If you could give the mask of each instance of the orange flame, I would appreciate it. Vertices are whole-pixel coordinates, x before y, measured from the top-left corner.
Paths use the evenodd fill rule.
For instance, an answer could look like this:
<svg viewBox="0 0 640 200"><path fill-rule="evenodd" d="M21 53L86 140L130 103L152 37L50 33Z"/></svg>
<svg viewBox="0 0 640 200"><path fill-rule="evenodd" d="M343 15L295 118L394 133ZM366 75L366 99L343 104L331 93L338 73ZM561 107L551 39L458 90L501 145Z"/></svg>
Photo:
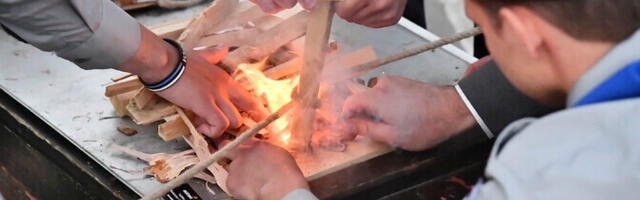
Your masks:
<svg viewBox="0 0 640 200"><path fill-rule="evenodd" d="M267 77L265 75L261 70L266 63L266 59L260 62L249 64L239 64L238 69L245 75L236 77L236 80L242 79L242 77L246 78L250 85L247 89L252 90L254 95L262 98L266 101L267 107L270 112L275 112L280 108L292 100L291 94L293 90L299 83L299 75L295 76L296 77L280 80L274 80ZM289 125L292 119L291 114L286 114L286 115L277 120L272 123L271 128L274 133L273 134L279 135L281 142L285 145L287 145L291 136Z"/></svg>

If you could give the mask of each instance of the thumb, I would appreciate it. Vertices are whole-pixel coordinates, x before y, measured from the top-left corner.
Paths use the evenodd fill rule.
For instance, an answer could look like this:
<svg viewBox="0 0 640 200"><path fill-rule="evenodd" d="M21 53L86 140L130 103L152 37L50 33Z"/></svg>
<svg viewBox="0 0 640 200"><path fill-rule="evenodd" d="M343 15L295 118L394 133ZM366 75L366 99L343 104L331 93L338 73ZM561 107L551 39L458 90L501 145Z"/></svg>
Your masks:
<svg viewBox="0 0 640 200"><path fill-rule="evenodd" d="M349 134L355 134L364 136L369 138L375 141L382 142L390 145L395 147L396 139L396 134L391 126L382 122L377 122L369 119L363 118L352 118L344 121L344 130Z"/></svg>
<svg viewBox="0 0 640 200"><path fill-rule="evenodd" d="M316 0L298 0L298 1L302 6L304 8L308 10L311 10L314 6L315 8L316 2Z"/></svg>
<svg viewBox="0 0 640 200"><path fill-rule="evenodd" d="M216 64L222 60L226 56L229 51L229 47L225 45L218 45L218 46L197 50L195 51L198 55L202 57L208 62L212 64Z"/></svg>

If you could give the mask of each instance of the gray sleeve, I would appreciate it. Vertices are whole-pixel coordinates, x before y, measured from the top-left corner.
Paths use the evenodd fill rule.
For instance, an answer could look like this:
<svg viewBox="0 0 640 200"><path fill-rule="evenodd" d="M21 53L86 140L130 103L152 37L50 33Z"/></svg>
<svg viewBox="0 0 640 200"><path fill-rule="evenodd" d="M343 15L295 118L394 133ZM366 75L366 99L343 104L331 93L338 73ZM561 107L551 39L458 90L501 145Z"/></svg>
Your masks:
<svg viewBox="0 0 640 200"><path fill-rule="evenodd" d="M72 62L85 69L99 69L112 68L122 64L135 54L140 44L140 28L136 20L122 10L109 0L0 0L0 23L30 44L44 51L53 51L59 56Z"/></svg>
<svg viewBox="0 0 640 200"><path fill-rule="evenodd" d="M560 109L558 108L552 108L539 103L522 93L514 87L504 75L498 67L494 60L488 62L460 82L459 85L462 90L479 115L494 135L499 133L510 123L518 119L526 117L539 117ZM476 127L475 131L484 136L486 134Z"/></svg>
<svg viewBox="0 0 640 200"><path fill-rule="evenodd" d="M281 199L282 200L317 200L319 199L308 190L306 189L297 189L290 192Z"/></svg>

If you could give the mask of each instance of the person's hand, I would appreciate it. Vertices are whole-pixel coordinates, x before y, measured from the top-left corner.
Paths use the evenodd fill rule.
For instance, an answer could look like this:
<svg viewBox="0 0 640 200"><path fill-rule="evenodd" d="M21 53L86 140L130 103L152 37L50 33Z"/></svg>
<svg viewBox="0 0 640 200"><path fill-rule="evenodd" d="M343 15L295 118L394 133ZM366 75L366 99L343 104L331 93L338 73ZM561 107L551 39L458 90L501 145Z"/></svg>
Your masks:
<svg viewBox="0 0 640 200"><path fill-rule="evenodd" d="M227 187L232 196L241 199L256 199L279 200L290 192L296 189L309 189L308 184L296 164L292 156L285 150L267 142L251 140L241 145L232 151L226 156L232 161L227 167L229 175L227 179ZM228 141L222 142L223 147Z"/></svg>
<svg viewBox="0 0 640 200"><path fill-rule="evenodd" d="M472 127L476 122L453 87L436 86L394 76L384 76L375 87L367 91L350 96L345 102L341 116L341 123L343 130L346 134L358 134L393 146L412 151L420 151L434 146L455 134Z"/></svg>
<svg viewBox="0 0 640 200"><path fill-rule="evenodd" d="M186 50L187 63L183 75L174 85L163 91L156 93L161 97L184 108L191 110L198 116L196 120L198 130L211 138L215 138L222 134L227 128L240 126L243 122L238 110L246 111L255 119L259 121L266 117L266 113L260 112L260 106L248 92L234 81L226 72L216 65L228 52L228 48L215 48L196 51ZM134 56L121 65L117 69L135 74L148 83L156 83L162 81L175 69L179 58L177 49L160 38L140 24L141 38L140 45Z"/></svg>
<svg viewBox="0 0 640 200"><path fill-rule="evenodd" d="M336 14L347 21L355 23L374 28L377 28L389 26L396 24L401 18L408 0L344 0L346 1L335 2L335 8Z"/></svg>
<svg viewBox="0 0 640 200"><path fill-rule="evenodd" d="M266 113L261 112L254 98L243 88L239 85L222 69L214 64L220 61L226 54L227 48L194 51L187 51L187 66L185 72L175 85L164 91L156 93L171 102L183 107L194 112L199 117L195 120L198 131L203 133L211 138L215 138L219 136L228 128L238 128L243 122L239 110L247 112L254 118L259 121L266 117Z"/></svg>
<svg viewBox="0 0 640 200"><path fill-rule="evenodd" d="M407 0L343 0L335 3L335 13L347 21L374 28L384 27L396 24L400 20L407 2ZM293 7L296 3L296 0L251 0L251 1L255 3L266 13L275 13L281 10ZM317 0L297 0L302 6L306 9L312 9L315 5Z"/></svg>

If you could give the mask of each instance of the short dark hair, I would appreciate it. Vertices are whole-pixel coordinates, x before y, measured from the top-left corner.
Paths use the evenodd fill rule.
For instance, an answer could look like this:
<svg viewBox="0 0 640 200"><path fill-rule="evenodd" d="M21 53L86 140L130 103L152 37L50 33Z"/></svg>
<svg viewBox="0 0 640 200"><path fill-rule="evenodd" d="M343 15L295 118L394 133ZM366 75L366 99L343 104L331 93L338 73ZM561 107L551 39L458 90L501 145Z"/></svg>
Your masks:
<svg viewBox="0 0 640 200"><path fill-rule="evenodd" d="M610 42L619 42L631 36L634 32L640 28L640 0L471 0L478 3L486 10L499 28L500 23L497 19L497 14L500 9L505 6L510 6L519 5L527 7L555 26L574 38L581 40L603 41Z"/></svg>

